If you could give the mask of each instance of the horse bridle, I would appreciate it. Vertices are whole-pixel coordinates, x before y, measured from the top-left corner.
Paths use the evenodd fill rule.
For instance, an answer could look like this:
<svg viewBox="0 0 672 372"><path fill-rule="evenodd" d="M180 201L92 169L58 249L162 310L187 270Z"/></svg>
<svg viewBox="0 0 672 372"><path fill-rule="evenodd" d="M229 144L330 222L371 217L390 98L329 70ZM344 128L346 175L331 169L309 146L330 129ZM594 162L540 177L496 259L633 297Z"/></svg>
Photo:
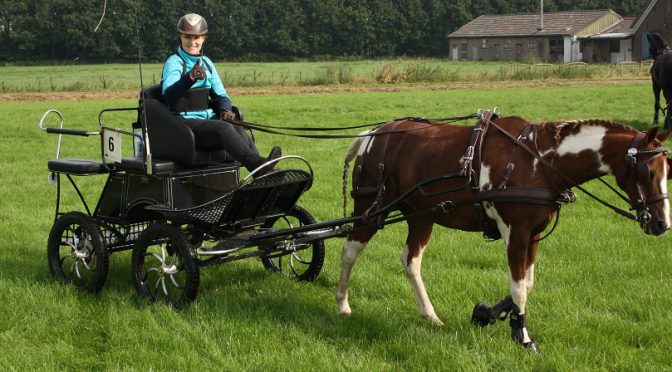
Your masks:
<svg viewBox="0 0 672 372"><path fill-rule="evenodd" d="M631 145L626 154L626 161L628 165L626 173L626 179L634 174L637 198L634 202L618 193L624 200L630 204L631 210L637 211L637 220L640 224L645 225L649 223L651 219L651 214L649 210L650 205L668 198L668 193L663 193L654 195L647 199L644 189L645 186L651 194L651 182L643 182L650 179L648 163L654 159L666 155L670 150L662 145L651 149L640 148L647 134L639 131L635 136ZM640 160L639 156L646 156Z"/></svg>

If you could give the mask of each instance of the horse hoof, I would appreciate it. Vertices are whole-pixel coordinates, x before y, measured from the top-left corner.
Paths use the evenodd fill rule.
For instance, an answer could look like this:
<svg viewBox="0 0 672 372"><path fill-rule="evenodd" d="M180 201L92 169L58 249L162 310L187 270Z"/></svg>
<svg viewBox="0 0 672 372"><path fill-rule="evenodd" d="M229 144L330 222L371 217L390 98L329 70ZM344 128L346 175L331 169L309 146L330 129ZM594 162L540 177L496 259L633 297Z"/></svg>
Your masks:
<svg viewBox="0 0 672 372"><path fill-rule="evenodd" d="M489 325L494 323L494 319L490 318L490 308L483 302L478 302L475 306L472 312L471 321L476 325L482 327Z"/></svg>
<svg viewBox="0 0 672 372"><path fill-rule="evenodd" d="M523 347L528 351L533 354L540 354L539 348L535 341L533 340L529 341L531 342L525 343L524 342Z"/></svg>

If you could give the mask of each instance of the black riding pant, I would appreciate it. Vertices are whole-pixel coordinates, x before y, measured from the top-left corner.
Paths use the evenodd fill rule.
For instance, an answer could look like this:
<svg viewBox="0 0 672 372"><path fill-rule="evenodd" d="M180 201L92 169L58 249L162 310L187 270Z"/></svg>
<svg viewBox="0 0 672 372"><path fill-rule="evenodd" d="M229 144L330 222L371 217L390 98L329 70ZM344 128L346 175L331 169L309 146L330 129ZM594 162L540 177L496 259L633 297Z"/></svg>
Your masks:
<svg viewBox="0 0 672 372"><path fill-rule="evenodd" d="M190 127L195 136L196 146L207 149L225 149L234 159L238 161L250 171L256 168L265 162L265 158L261 157L256 146L243 127L218 120L183 119L186 124Z"/></svg>

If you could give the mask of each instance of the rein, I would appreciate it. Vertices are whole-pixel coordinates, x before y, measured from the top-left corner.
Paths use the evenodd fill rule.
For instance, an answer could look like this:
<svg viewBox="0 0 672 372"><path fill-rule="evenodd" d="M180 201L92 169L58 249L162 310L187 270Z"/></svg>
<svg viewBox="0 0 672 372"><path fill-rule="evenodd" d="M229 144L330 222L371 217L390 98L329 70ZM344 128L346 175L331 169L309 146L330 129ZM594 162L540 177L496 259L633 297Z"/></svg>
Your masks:
<svg viewBox="0 0 672 372"><path fill-rule="evenodd" d="M340 131L344 130L371 127L377 127L388 122L383 122L340 127L315 128L313 127L286 127L262 124L243 121L227 121L228 123L261 132L294 137L320 139L339 139L352 138L373 137L387 134L408 132L430 128L436 125L456 122L470 119L477 118L478 114L473 114L464 116L435 119L430 119L422 117L406 117L393 120L394 121L401 121L406 120L416 122L422 122L428 124L425 126L414 128L391 130L380 132L372 132L364 134L349 135L343 134L307 134L303 133L295 134L285 132L287 131L302 131L309 132L332 131Z"/></svg>

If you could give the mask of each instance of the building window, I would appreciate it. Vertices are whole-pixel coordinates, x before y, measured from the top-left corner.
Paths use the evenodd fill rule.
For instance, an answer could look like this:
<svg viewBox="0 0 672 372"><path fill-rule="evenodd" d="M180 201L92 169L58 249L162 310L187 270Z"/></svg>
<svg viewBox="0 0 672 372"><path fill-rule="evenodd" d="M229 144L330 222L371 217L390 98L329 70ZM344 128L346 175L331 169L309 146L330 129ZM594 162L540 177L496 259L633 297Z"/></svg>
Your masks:
<svg viewBox="0 0 672 372"><path fill-rule="evenodd" d="M564 40L561 38L550 38L549 41L549 53L551 61L562 61L564 57Z"/></svg>
<svg viewBox="0 0 672 372"><path fill-rule="evenodd" d="M487 39L482 39L482 47L483 49L487 49Z"/></svg>

